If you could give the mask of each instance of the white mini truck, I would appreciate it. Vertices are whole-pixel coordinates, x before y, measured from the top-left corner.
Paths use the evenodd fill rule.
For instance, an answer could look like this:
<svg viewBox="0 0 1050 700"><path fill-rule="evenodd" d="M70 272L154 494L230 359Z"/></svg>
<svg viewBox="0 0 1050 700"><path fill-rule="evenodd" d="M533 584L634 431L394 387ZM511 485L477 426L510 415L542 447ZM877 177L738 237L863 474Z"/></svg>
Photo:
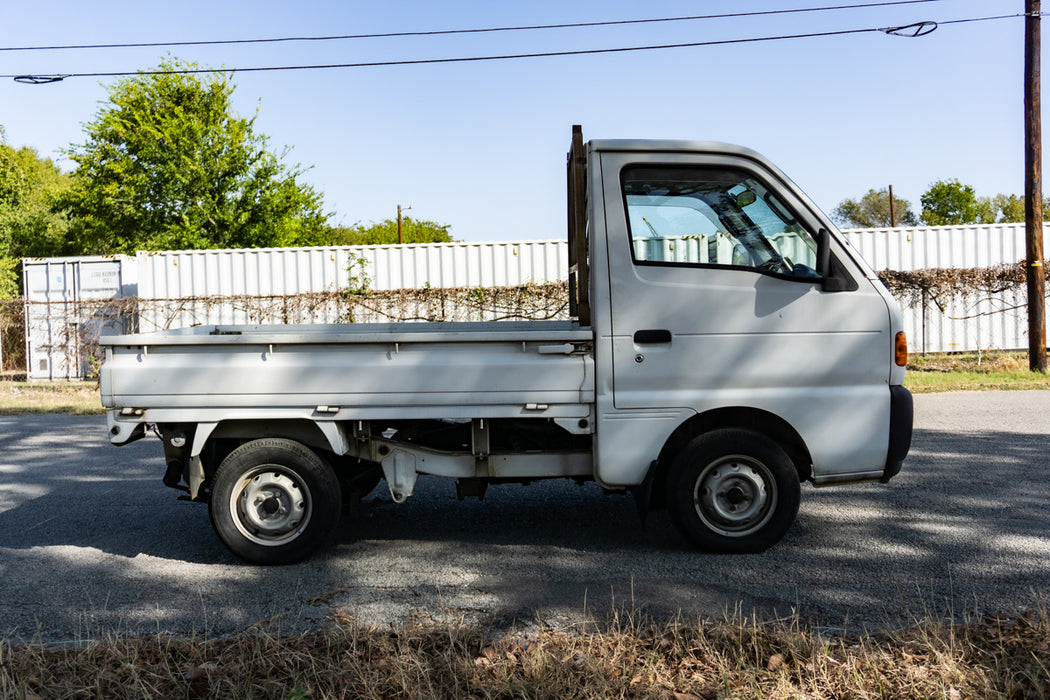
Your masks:
<svg viewBox="0 0 1050 700"><path fill-rule="evenodd" d="M780 540L795 520L803 480L818 486L872 480L885 482L898 473L911 441L912 399L903 385L907 352L899 307L866 263L800 189L762 156L745 148L710 142L599 140L585 144L576 126L568 159L570 320L548 322L417 323L194 327L163 332L105 337L100 389L113 444L128 444L154 427L162 440L167 467L163 482L208 505L213 528L231 551L251 562L278 564L301 560L328 543L346 505L384 480L395 503L411 497L420 474L455 478L459 495L481 497L488 485L562 477L634 494L642 514L664 506L685 539L706 552L743 553L762 551Z"/></svg>

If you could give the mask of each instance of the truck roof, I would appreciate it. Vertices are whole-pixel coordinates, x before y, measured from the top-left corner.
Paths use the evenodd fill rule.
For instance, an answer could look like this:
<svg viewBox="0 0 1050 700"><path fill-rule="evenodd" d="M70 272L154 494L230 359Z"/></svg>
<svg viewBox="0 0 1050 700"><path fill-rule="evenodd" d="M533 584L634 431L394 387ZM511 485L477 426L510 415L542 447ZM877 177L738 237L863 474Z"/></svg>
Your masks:
<svg viewBox="0 0 1050 700"><path fill-rule="evenodd" d="M812 201L781 169L757 151L738 145L715 141L683 140L595 139L588 142L590 149L597 152L602 152L693 153L703 153L744 158L756 163L762 168L776 176L801 199L809 203L812 208L818 209Z"/></svg>
<svg viewBox="0 0 1050 700"><path fill-rule="evenodd" d="M772 165L766 158L754 150L738 145L714 141L678 140L611 139L595 139L588 143L593 150L604 151L674 152L703 152L742 156L760 161L764 164Z"/></svg>

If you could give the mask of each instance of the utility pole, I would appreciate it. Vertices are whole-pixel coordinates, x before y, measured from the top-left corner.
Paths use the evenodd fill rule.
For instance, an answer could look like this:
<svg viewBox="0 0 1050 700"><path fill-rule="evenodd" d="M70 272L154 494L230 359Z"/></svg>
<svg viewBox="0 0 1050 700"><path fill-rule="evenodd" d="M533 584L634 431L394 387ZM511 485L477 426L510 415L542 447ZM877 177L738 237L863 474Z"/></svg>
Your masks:
<svg viewBox="0 0 1050 700"><path fill-rule="evenodd" d="M1025 57L1024 61L1025 155L1026 280L1027 284L1030 371L1047 373L1045 306L1045 273L1043 263L1043 223L1042 190L1040 64L1041 44L1040 20L1041 0L1025 0Z"/></svg>
<svg viewBox="0 0 1050 700"><path fill-rule="evenodd" d="M894 204L893 187L891 183L888 187L889 201L890 220L890 224L891 228L896 228L895 202Z"/></svg>
<svg viewBox="0 0 1050 700"><path fill-rule="evenodd" d="M403 244L402 227L402 205L399 204L397 207L397 224L398 244ZM411 210L412 206L408 206L404 211Z"/></svg>

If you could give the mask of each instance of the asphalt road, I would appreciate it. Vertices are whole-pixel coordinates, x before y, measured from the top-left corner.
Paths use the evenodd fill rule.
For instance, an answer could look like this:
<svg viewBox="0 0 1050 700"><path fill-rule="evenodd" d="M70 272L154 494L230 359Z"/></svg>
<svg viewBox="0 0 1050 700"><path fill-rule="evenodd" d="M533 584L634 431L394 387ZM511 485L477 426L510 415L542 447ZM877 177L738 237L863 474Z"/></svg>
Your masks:
<svg viewBox="0 0 1050 700"><path fill-rule="evenodd" d="M182 502L159 482L163 471L160 444L153 438L120 448L109 446L102 417L34 416L0 418L0 638L64 642L89 639L108 633L182 633L216 637L262 623L281 633L323 625L337 608L365 623L396 624L418 617L472 619L496 630L518 625L561 625L624 607L652 616L720 616L728 609L768 616L795 611L814 624L895 626L931 616L1010 612L1031 608L1050 593L1050 391L917 395L915 440L904 471L888 485L869 484L816 489L805 485L798 521L782 543L760 555L714 557L689 550L662 513L654 513L643 531L632 500L568 482L491 487L484 501L457 501L450 480L422 479L415 495L400 506L382 498L366 504L360 516L345 522L332 549L306 562L282 568L243 565L225 550L211 531L205 506Z"/></svg>

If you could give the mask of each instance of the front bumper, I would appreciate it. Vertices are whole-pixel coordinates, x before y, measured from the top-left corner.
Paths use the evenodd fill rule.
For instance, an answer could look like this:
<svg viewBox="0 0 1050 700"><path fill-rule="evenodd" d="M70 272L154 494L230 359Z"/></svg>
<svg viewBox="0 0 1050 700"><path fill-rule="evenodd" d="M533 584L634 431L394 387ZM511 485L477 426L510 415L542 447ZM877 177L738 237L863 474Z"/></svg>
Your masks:
<svg viewBox="0 0 1050 700"><path fill-rule="evenodd" d="M891 400L891 407L889 441L886 464L880 482L885 483L900 472L903 462L909 451L912 437L913 425L913 399L909 390L900 385L890 386Z"/></svg>

